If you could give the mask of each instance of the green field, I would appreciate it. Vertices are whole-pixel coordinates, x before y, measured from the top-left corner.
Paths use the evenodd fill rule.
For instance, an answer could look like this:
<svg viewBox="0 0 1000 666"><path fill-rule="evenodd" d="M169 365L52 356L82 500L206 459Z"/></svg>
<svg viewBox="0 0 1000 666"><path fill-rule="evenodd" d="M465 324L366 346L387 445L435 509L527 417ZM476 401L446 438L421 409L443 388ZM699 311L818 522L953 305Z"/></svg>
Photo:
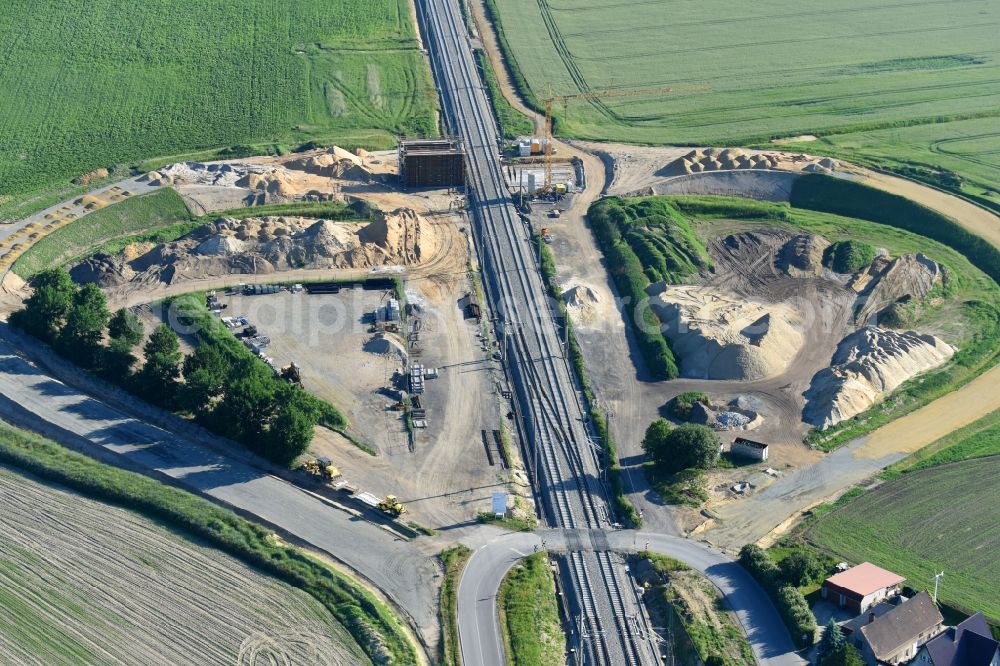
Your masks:
<svg viewBox="0 0 1000 666"><path fill-rule="evenodd" d="M990 117L968 120L831 135L810 142L791 144L783 147L790 149L848 158L891 169L898 169L901 162L912 166L912 175L938 185L956 187L965 195L986 200L1000 207L1000 118ZM933 172L937 170L944 170L961 175L962 183L955 183Z"/></svg>
<svg viewBox="0 0 1000 666"><path fill-rule="evenodd" d="M28 277L44 269L62 265L93 252L105 244L107 250L120 250L121 240L135 238L145 232L149 232L142 238L156 242L172 240L191 230L194 219L181 197L172 189L164 188L153 193L125 200L89 214L47 235L31 246L14 264L13 271L23 277Z"/></svg>
<svg viewBox="0 0 1000 666"><path fill-rule="evenodd" d="M81 0L54 3L11 0L0 13L0 143L0 219L9 215L13 199L33 198L94 168L133 164L146 158L247 144L292 144L314 138L389 146L395 134L435 133L436 96L426 61L419 49L408 0L296 0L247 0L237 2Z"/></svg>
<svg viewBox="0 0 1000 666"><path fill-rule="evenodd" d="M567 113L556 104L559 132L576 137L658 143L737 143L803 133L857 130L946 117L998 113L1000 72L996 34L1000 6L986 0L929 0L895 3L849 0L795 5L776 0L736 4L722 0L678 3L643 0L491 0L499 11L504 34L520 70L537 99L546 96L549 85L555 95L668 86L688 90L665 94L571 102Z"/></svg>
<svg viewBox="0 0 1000 666"><path fill-rule="evenodd" d="M817 546L853 562L870 561L907 577L909 585L919 589L933 588L933 573L945 571L939 596L944 603L969 611L981 610L995 621L1000 620L1000 559L996 556L1000 543L1000 455L943 465L910 473L862 494L839 508L824 515L805 531L805 538Z"/></svg>

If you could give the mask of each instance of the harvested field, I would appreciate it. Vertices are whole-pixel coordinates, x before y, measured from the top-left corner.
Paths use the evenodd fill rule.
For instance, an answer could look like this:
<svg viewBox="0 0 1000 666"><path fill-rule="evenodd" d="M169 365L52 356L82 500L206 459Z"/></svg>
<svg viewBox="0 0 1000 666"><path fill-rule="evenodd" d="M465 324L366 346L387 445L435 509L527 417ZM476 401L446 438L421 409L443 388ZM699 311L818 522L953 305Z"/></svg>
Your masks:
<svg viewBox="0 0 1000 666"><path fill-rule="evenodd" d="M1000 620L1000 603L996 593L1000 583L1000 558L995 557L1000 544L1000 486L996 483L1000 471L1000 455L914 471L867 492L820 518L805 531L805 538L819 547L853 562L870 561L905 576L909 585L919 589L933 588L933 574L942 570L946 572L939 595L944 602L970 611L981 610L995 621Z"/></svg>
<svg viewBox="0 0 1000 666"><path fill-rule="evenodd" d="M4 607L9 611L0 634L0 660L7 664L53 664L106 663L133 664L227 663L242 666L288 663L347 665L370 663L347 632L310 596L272 579L215 550L194 544L134 513L82 497L66 490L40 483L0 468L0 582Z"/></svg>

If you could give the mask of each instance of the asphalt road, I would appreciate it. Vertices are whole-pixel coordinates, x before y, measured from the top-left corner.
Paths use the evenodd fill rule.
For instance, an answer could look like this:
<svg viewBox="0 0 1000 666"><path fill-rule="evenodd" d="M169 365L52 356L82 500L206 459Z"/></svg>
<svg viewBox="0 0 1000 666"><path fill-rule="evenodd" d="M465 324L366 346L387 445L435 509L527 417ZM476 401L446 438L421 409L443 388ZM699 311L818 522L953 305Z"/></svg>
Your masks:
<svg viewBox="0 0 1000 666"><path fill-rule="evenodd" d="M423 638L429 644L436 643L437 611L436 578L440 571L433 557L372 524L353 517L294 486L252 466L130 416L47 375L39 367L16 352L8 343L0 340L0 418L35 431L119 465L139 470L152 470L171 477L191 489L206 494L278 526L346 564L383 590L411 619L414 626L431 633Z"/></svg>
<svg viewBox="0 0 1000 666"><path fill-rule="evenodd" d="M462 655L464 664L489 664L494 654L503 654L503 642L498 623L496 595L502 578L522 557L542 547L556 553L608 547L621 552L636 552L646 548L682 561L705 575L724 594L727 605L736 615L760 664L771 666L795 666L808 663L797 654L782 620L763 590L738 563L701 543L686 539L659 534L630 531L603 532L547 530L533 533L494 533L487 540L467 543L475 549L460 580L458 595L458 619Z"/></svg>

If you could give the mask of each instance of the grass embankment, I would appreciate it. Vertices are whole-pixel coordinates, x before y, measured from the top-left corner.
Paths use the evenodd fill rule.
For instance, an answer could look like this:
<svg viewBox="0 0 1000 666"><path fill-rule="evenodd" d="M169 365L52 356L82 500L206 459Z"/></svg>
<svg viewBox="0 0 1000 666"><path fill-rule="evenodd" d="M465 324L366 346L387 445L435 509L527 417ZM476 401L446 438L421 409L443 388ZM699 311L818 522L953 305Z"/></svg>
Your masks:
<svg viewBox="0 0 1000 666"><path fill-rule="evenodd" d="M633 332L648 369L655 380L675 379L680 373L679 365L663 332L660 320L649 306L646 290L652 283L662 281L674 283L713 265L704 246L687 221L666 199L653 197L626 200L617 198L604 199L593 204L589 211L590 223L623 303L626 323Z"/></svg>
<svg viewBox="0 0 1000 666"><path fill-rule="evenodd" d="M985 117L895 128L825 135L814 141L784 145L782 149L839 157L899 174L960 195L1000 212L1000 146L1000 134L996 130L998 120L993 114Z"/></svg>
<svg viewBox="0 0 1000 666"><path fill-rule="evenodd" d="M556 284L556 264L551 250L537 234L534 241L539 245L541 258L540 269L550 297L556 302L561 323L565 328L571 364L580 382L589 412L590 419L602 444L605 466L616 513L624 523L633 528L639 528L642 523L639 513L626 495L616 444L612 436L606 416L599 408L586 369L582 351L573 333L572 322L567 313L565 301Z"/></svg>
<svg viewBox="0 0 1000 666"><path fill-rule="evenodd" d="M164 188L151 194L130 198L93 212L39 239L14 263L12 270L22 277L27 278L44 269L62 265L107 247L106 251L124 248L123 239L148 240L159 242L174 240L197 226L194 218L179 195L171 188Z"/></svg>
<svg viewBox="0 0 1000 666"><path fill-rule="evenodd" d="M404 632L401 622L386 605L352 580L295 548L284 545L267 529L195 495L144 476L100 463L43 438L0 421L0 461L72 489L94 499L118 505L137 512L189 536L200 539L257 569L306 592L319 601L346 629L375 663L382 663L386 657L399 664L418 664L417 651Z"/></svg>
<svg viewBox="0 0 1000 666"><path fill-rule="evenodd" d="M996 455L1000 455L1000 409L938 440L914 453L903 460L888 467L880 474L885 479L892 479L904 474L947 463L973 459Z"/></svg>
<svg viewBox="0 0 1000 666"><path fill-rule="evenodd" d="M444 569L444 576L440 594L440 608L439 612L442 636L441 643L441 660L444 666L458 666L462 665L457 618L457 601L458 585L465 567L473 551L466 547L460 545L442 551L438 556Z"/></svg>
<svg viewBox="0 0 1000 666"><path fill-rule="evenodd" d="M133 165L153 156L172 156L171 161L231 146L227 154L236 156L266 148L281 151L309 140L343 140L346 146L384 147L393 145L395 135L436 135L436 93L407 0L306 0L294 3L248 0L234 13L229 6L168 0L151 7L136 0L96 0L82 9L79 3L44 4L14 0L0 16L0 42L8 45L7 60L30 65L0 72L0 118L5 129L0 145L0 218L13 217L7 207L25 198L45 197L45 192L95 168ZM52 25L61 25L60 39L52 40ZM65 77L65 62L75 63L72 76Z"/></svg>
<svg viewBox="0 0 1000 666"><path fill-rule="evenodd" d="M532 135L534 128L533 122L510 105L503 94L489 58L483 51L476 51L477 61L481 74L486 84L488 95L502 135L504 139L512 140L520 136Z"/></svg>
<svg viewBox="0 0 1000 666"><path fill-rule="evenodd" d="M543 551L528 556L514 566L501 583L498 598L500 618L509 663L515 666L559 666L564 663L566 644L560 621L554 578L550 566L547 552Z"/></svg>
<svg viewBox="0 0 1000 666"><path fill-rule="evenodd" d="M719 592L708 580L685 564L672 558L647 551L637 555L648 560L653 567L667 582L662 585L656 585L647 590L645 598L658 626L669 627L674 658L684 663L702 663L714 656L725 666L749 666L756 663L749 642L736 625Z"/></svg>

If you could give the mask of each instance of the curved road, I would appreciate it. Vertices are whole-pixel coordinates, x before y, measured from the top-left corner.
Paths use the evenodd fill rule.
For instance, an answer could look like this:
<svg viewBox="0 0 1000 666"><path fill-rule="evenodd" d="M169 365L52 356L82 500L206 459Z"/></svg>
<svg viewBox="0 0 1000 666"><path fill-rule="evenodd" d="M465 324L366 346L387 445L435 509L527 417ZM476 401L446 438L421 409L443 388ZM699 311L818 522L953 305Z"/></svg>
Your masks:
<svg viewBox="0 0 1000 666"><path fill-rule="evenodd" d="M496 597L503 577L524 556L541 547L554 552L593 549L595 542L618 552L637 552L645 549L647 543L650 550L682 561L706 576L724 595L729 609L735 613L759 663L771 666L794 666L808 663L797 654L784 624L765 592L737 562L699 542L661 534L624 530L613 532L597 532L565 530L542 530L534 533L498 533L484 543L467 543L475 549L460 579L457 604L460 643L463 663L481 666L501 666L505 663L503 641L500 631Z"/></svg>

